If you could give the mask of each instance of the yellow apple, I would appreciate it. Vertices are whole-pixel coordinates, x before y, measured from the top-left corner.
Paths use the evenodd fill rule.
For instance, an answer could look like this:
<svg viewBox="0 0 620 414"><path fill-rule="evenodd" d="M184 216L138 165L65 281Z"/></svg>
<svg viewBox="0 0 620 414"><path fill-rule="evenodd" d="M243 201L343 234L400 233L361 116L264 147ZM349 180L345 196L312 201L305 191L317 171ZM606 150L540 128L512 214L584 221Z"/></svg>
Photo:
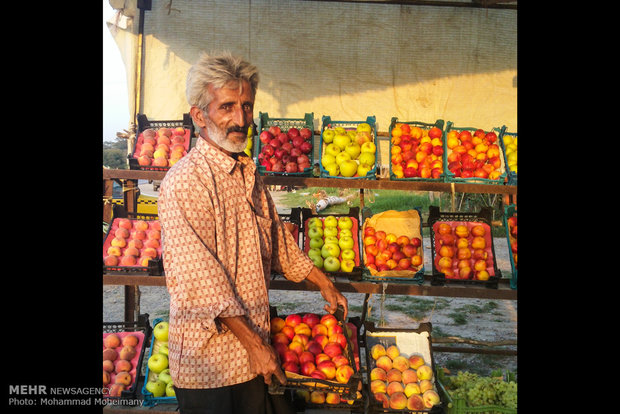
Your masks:
<svg viewBox="0 0 620 414"><path fill-rule="evenodd" d="M348 161L352 159L350 154L347 152L343 151L339 153L338 153L335 158L336 160L336 164L341 168L343 162Z"/></svg>
<svg viewBox="0 0 620 414"><path fill-rule="evenodd" d="M358 165L355 161L351 160L347 160L342 162L339 166L340 170L340 174L345 177L351 177L355 175L358 169Z"/></svg>
<svg viewBox="0 0 620 414"><path fill-rule="evenodd" d="M365 142L361 147L361 151L362 153L369 152L374 154L376 151L376 145L372 142Z"/></svg>
<svg viewBox="0 0 620 414"><path fill-rule="evenodd" d="M330 129L325 129L322 136L323 142L328 143L326 144L332 143L335 135L335 131Z"/></svg>
<svg viewBox="0 0 620 414"><path fill-rule="evenodd" d="M334 155L325 153L327 154L325 154L323 155L321 161L322 166L325 167L329 164L336 163L336 159Z"/></svg>
<svg viewBox="0 0 620 414"><path fill-rule="evenodd" d="M351 142L345 147L344 151L350 155L351 159L355 159L359 156L361 151L361 145L355 142Z"/></svg>
<svg viewBox="0 0 620 414"><path fill-rule="evenodd" d="M369 171L373 168L373 166L369 166L365 164L360 164L357 169L357 172L358 176L362 177L366 176Z"/></svg>
<svg viewBox="0 0 620 414"><path fill-rule="evenodd" d="M359 160L360 164L364 164L371 167L371 169L373 168L375 163L376 157L374 152L363 152L359 154L358 162Z"/></svg>
<svg viewBox="0 0 620 414"><path fill-rule="evenodd" d="M329 154L334 156L335 158L341 151L341 150L336 144L332 143L330 143L330 144L326 146L325 151L326 154Z"/></svg>
<svg viewBox="0 0 620 414"><path fill-rule="evenodd" d="M336 134L332 143L339 147L339 148L342 152L351 141L351 138L346 134Z"/></svg>

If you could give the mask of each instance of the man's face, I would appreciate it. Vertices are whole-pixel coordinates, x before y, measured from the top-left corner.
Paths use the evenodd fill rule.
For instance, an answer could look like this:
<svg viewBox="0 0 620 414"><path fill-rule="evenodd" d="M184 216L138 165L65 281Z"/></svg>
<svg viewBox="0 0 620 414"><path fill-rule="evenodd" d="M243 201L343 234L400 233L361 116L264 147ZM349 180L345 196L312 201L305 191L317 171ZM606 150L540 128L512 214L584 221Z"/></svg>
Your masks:
<svg viewBox="0 0 620 414"><path fill-rule="evenodd" d="M223 149L232 153L242 152L246 148L248 136L247 135L249 126L252 124L254 99L249 82L243 81L240 88L237 83L232 83L223 88L217 89L210 86L210 91L213 97L213 99L208 106L204 120L207 136Z"/></svg>

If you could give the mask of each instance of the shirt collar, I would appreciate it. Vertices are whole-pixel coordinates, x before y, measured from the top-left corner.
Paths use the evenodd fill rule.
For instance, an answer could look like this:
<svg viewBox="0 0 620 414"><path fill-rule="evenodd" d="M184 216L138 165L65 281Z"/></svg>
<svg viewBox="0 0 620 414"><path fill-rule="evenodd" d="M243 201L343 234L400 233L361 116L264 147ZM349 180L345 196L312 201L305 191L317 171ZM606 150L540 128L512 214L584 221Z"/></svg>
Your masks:
<svg viewBox="0 0 620 414"><path fill-rule="evenodd" d="M200 136L197 140L195 147L200 153L224 171L230 174L238 162L245 167L249 165L255 166L253 162L249 157L241 157L237 160L223 152L218 148L212 145Z"/></svg>

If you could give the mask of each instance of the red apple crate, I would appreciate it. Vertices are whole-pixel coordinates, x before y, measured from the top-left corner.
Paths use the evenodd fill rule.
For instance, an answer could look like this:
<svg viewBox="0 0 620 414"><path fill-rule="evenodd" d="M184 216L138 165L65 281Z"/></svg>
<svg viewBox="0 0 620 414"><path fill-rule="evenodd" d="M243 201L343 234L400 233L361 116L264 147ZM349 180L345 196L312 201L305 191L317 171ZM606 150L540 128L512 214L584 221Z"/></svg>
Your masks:
<svg viewBox="0 0 620 414"><path fill-rule="evenodd" d="M130 333L135 334L140 338L139 346L140 348L135 359L135 364L132 368L132 372L133 381L129 389L121 391L120 397L112 397L105 393L103 398L118 401L118 405L122 405L122 399L136 399L136 394L138 381L141 371L144 354L151 337L152 329L149 323L149 313L139 315L137 321L129 322L103 322L103 338L111 333L119 333L123 336Z"/></svg>
<svg viewBox="0 0 620 414"><path fill-rule="evenodd" d="M177 400L176 397L162 396L164 397L154 397L153 394L146 389L146 383L150 380L156 379L158 375L150 371L148 364L148 360L159 347L159 343L153 335L149 352L145 359L147 363L145 371L144 380L141 392L144 397L144 407L152 407L158 404L176 404ZM162 318L157 318L153 320L151 331L152 332L153 328L159 323L166 320Z"/></svg>
<svg viewBox="0 0 620 414"><path fill-rule="evenodd" d="M490 208L484 206L479 213L457 212L440 212L439 206L429 206L428 225L430 229L430 235L432 259L432 272L431 285L436 286L441 286L447 283L482 286L497 289L498 283L502 276L500 271L497 267L496 257L491 229L491 222L492 212ZM485 226L488 230L485 239L489 242L486 249L490 250L492 257L492 270L493 274L490 273L489 279L485 281L479 280L454 278L446 277L445 273L439 271L436 267L436 254L435 233L433 225L438 222L454 222L461 223L476 222Z"/></svg>
<svg viewBox="0 0 620 414"><path fill-rule="evenodd" d="M518 183L518 174L510 169L508 166L504 141L504 137L507 135L513 136L514 138L518 138L518 133L514 132L508 132L505 125L498 131L498 138L502 152L503 156L504 163L507 173L507 180L506 185L512 185L516 186Z"/></svg>
<svg viewBox="0 0 620 414"><path fill-rule="evenodd" d="M286 371L287 383L284 385L277 383L277 379L270 387L270 393L282 393L285 389L314 391L315 390L327 392L337 393L342 397L349 399L356 399L358 390L361 390L362 378L361 371L359 331L361 324L360 318L349 318L348 324L343 317L343 309L340 305L334 314L342 330L347 342L347 346L344 352L354 372L349 379L347 383L340 383L335 380L320 379L306 376ZM345 322L352 331L352 337L349 336L347 329L345 329ZM351 349L357 349L357 362L354 353ZM270 317L279 316L273 310ZM302 316L307 312L303 312L296 315ZM281 316L284 320L288 315Z"/></svg>
<svg viewBox="0 0 620 414"><path fill-rule="evenodd" d="M353 223L352 231L354 243L353 249L356 255L355 264L356 264L351 272L338 271L334 272L329 272L321 268L322 271L331 276L335 276L346 277L350 280L354 281L358 281L362 280L363 265L361 259L360 248L359 231L360 227L359 222L359 207L352 207L347 214L331 214L321 215L313 214L311 209L307 208L301 208L302 218L302 242L303 250L306 254L310 249L307 223L312 217L324 218L331 215L337 218L345 216L350 217Z"/></svg>
<svg viewBox="0 0 620 414"><path fill-rule="evenodd" d="M515 204L511 204L504 207L504 212L503 223L506 233L506 237L508 245L508 251L511 267L511 272L512 276L510 281L510 285L512 289L517 289L517 283L518 271L516 263L515 265L513 254L511 248L511 240L510 229L507 220L513 216L517 217L517 207Z"/></svg>
<svg viewBox="0 0 620 414"><path fill-rule="evenodd" d="M392 345L396 345L403 356L410 357L413 355L418 355L422 357L426 365L430 365L432 369L433 375L431 381L433 384L433 388L439 395L439 389L437 385L437 374L432 349L432 341L431 336L432 328L432 324L428 322L421 323L417 328L380 328L375 326L374 322L364 322L364 338L366 349L366 368L368 392L369 408L368 412L375 413L395 413L442 414L444 409L444 402L440 397L440 403L432 407L414 411L406 409L400 409L384 408L381 402L375 399L374 395L370 390L370 373L376 366L375 360L371 356L372 347L378 344L383 345L385 349Z"/></svg>
<svg viewBox="0 0 620 414"><path fill-rule="evenodd" d="M315 145L314 134L314 113L305 113L304 118L273 118L269 117L268 113L259 112L259 118L257 134L254 138L254 161L257 166L258 172L262 175L291 176L301 176L305 177L312 176L314 161L314 149ZM260 154L265 144L262 143L259 138L262 132L269 129L272 126L278 126L285 132L294 127L298 129L307 128L312 131L312 136L311 141L312 145L312 149L308 155L310 162L310 168L305 168L303 172L282 172L268 171L265 166L261 165L258 161L258 154Z"/></svg>
<svg viewBox="0 0 620 414"><path fill-rule="evenodd" d="M504 185L507 177L506 168L505 157L502 145L500 143L499 136L497 141L500 151L500 156L499 156L501 164L500 169L501 173L497 179L493 179L478 177L469 177L465 178L459 177L455 177L454 173L448 170L448 157L452 150L447 147L447 136L450 131L455 130L460 132L466 130L472 132L472 135L479 128L465 127L454 127L452 122L448 121L443 136L445 150L443 159L444 161L444 173L446 176L445 182L456 183L472 183L481 184ZM498 128L492 128L489 130L483 130L486 132L490 132Z"/></svg>
<svg viewBox="0 0 620 414"><path fill-rule="evenodd" d="M429 123L418 121L399 121L397 117L392 117L388 133L390 141L389 147L390 151L389 174L390 180L401 181L410 181L433 182L445 182L446 178L445 172L442 172L439 178L408 177L404 177L400 178L395 175L392 170L392 166L391 157L393 144L391 138L393 129L397 123L407 124L413 127L418 127L422 129L428 129L436 127L442 130L442 138L443 152L442 157L446 156L447 149L444 134L443 136L444 120L439 119L434 122L436 123Z"/></svg>
<svg viewBox="0 0 620 414"><path fill-rule="evenodd" d="M129 167L132 170L161 171L167 171L170 167L147 165L149 166L140 165L138 161L139 153L138 151L143 139L142 134L143 131L149 128L156 130L160 128L171 128L182 127L185 129L184 140L185 151L189 152L191 148L192 139L194 135L195 128L193 122L189 113L185 113L182 120L149 120L145 114L137 114L138 128L138 133L135 140L134 146L130 155L128 155Z"/></svg>
<svg viewBox="0 0 620 414"><path fill-rule="evenodd" d="M333 178L354 180L359 179L376 179L381 166L380 147L377 137L376 124L376 117L374 116L368 116L365 121L342 121L332 120L330 116L322 116L322 122L321 133L319 145L319 159L320 177L327 178ZM365 176L360 176L354 177L333 176L322 166L322 158L324 149L323 142L323 133L326 128L341 126L347 130L356 128L360 123L366 123L370 125L372 130L372 142L376 145L375 160L375 166L367 172Z"/></svg>
<svg viewBox="0 0 620 414"><path fill-rule="evenodd" d="M103 273L113 275L139 275L160 276L164 274L162 258L162 248L161 245L157 248L157 258L148 261L148 266L135 265L131 266L121 265L107 265L103 261ZM118 227L119 219L128 218L133 221L142 220L149 222L149 228L152 222L157 221L156 216L147 214L141 214L139 215L131 215L138 218L124 217L115 217L111 223L103 243L103 260L108 255L106 250L111 246L111 242L114 238L114 233ZM121 256L124 251L126 247L121 249ZM117 211L123 211L119 209Z"/></svg>

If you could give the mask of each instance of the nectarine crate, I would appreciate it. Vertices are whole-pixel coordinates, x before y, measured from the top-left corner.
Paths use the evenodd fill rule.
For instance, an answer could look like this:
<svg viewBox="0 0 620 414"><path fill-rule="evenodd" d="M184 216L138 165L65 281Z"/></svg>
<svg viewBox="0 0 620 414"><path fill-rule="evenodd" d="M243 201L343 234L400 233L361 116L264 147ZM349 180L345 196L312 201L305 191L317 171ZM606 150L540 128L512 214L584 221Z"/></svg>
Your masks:
<svg viewBox="0 0 620 414"><path fill-rule="evenodd" d="M131 233L133 232L135 223L139 221L144 221L148 226L148 230L156 230L156 227L159 223L156 215L142 214L139 215L126 213L125 216L115 217L112 221L103 243L103 273L113 275L139 275L160 276L164 274L162 255L162 249L160 240L156 240L158 247L145 245L148 240L142 242L142 247L134 247L138 253L135 264L126 264L121 261L128 249L133 246L128 246L132 239ZM128 237L117 237L116 234L120 227L120 223L128 219L132 228L127 230L125 233ZM155 249L156 257L149 259L145 264L140 262L140 258L147 248ZM110 251L116 244L118 249L114 252ZM115 212L122 212L123 208L114 209ZM109 256L117 256L115 260ZM131 218L135 216L139 216L139 218ZM120 241L122 239L125 244Z"/></svg>
<svg viewBox="0 0 620 414"><path fill-rule="evenodd" d="M445 182L446 178L443 161L441 167L442 171L439 176L433 178L432 176L428 177L415 176L411 177L405 177L407 176L400 177L395 174L393 169L394 165L391 161L392 157L392 149L394 145L392 138L392 132L396 124L405 124L411 127L417 127L423 130L429 130L435 127L440 129L442 133L441 139L442 141L442 145L441 156L445 158L446 148L445 140L443 136L443 130L445 125L444 120L439 119L434 122L436 123L429 123L418 121L399 121L397 117L392 117L389 128L390 145L389 143L390 153L389 174L390 180L403 181L441 182ZM431 174L432 169L430 169L428 174Z"/></svg>
<svg viewBox="0 0 620 414"><path fill-rule="evenodd" d="M357 392L362 389L362 377L360 369L360 353L359 330L361 326L361 320L357 317L353 318L349 318L349 322L344 321L344 310L340 305L334 314L346 342L346 346L341 355L345 356L353 372L346 382L339 382L335 377L331 380L312 377L289 371L283 366L287 379L287 383L283 385L276 382L270 386L270 393L282 393L285 389L315 391L321 391L335 393L347 399L358 399ZM278 315L270 307L272 318ZM307 313L295 313L302 318ZM280 318L285 319L290 315L284 315ZM318 345L322 348L325 346L320 344ZM329 356L331 361L331 355L325 354ZM272 336L272 340L276 337Z"/></svg>
<svg viewBox="0 0 620 414"><path fill-rule="evenodd" d="M506 167L507 175L507 185L518 185L518 175L516 171L511 170L508 165L508 161L506 153L506 145L505 140L507 136L514 138L518 138L518 133L514 132L508 132L505 125L499 130L499 134L498 138L503 155L503 159Z"/></svg>
<svg viewBox="0 0 620 414"><path fill-rule="evenodd" d="M156 373L149 369L148 365L148 361L153 355L159 353L159 348L162 342L158 341L153 335L150 349L146 359L147 363L145 373L143 386L141 391L144 398L143 407L151 407L160 404L175 404L178 402L175 396L167 396L155 397L152 392L148 391L146 388L148 381L155 381L158 377L159 373ZM163 321L168 321L161 318L157 318L153 320L151 331L152 332L153 328L159 323Z"/></svg>
<svg viewBox="0 0 620 414"><path fill-rule="evenodd" d="M406 387L416 388L417 395L423 396L426 390L431 390L438 394L437 377L431 344L432 323L428 322L422 323L416 328L380 328L375 326L373 322L364 322L364 338L366 346L366 354L367 381L369 393L369 413L419 413L438 414L443 413L445 403L441 399L431 407L425 407L422 400L420 408L406 409ZM393 386L390 399L398 392L402 392L405 402L403 408L390 408L390 401L383 402L376 399L374 395L379 394L387 395L387 388L390 383L401 383ZM421 366L429 367L420 370Z"/></svg>
<svg viewBox="0 0 620 414"><path fill-rule="evenodd" d="M442 286L446 283L482 286L497 289L498 283L502 276L500 271L497 267L493 238L491 232L492 210L488 207L483 207L478 213L460 212L440 212L439 207L435 206L429 206L428 226L430 227L430 235L432 259L432 270L431 285L436 286ZM437 234L437 228L441 222L446 222L454 228L458 225L465 225L468 229L477 224L482 225L485 230L484 238L485 242L484 252L487 265L486 271L490 274L488 280L461 279L454 275L446 275L446 273L439 271L437 266L438 252L442 245L436 240ZM467 237L470 245L473 238L470 233ZM473 278L473 264L470 268ZM473 263L475 259L466 259Z"/></svg>
<svg viewBox="0 0 620 414"><path fill-rule="evenodd" d="M467 405L466 399L453 396L446 387L441 380L438 379L437 383L440 397L445 403L445 413L448 414L517 414L518 410L515 408L510 408L497 405L474 406L472 407Z"/></svg>
<svg viewBox="0 0 620 414"><path fill-rule="evenodd" d="M398 211L394 210L373 215L371 208L365 207L362 210L362 225L360 249L361 255L363 259L362 263L364 266L362 274L363 280L375 282L384 282L421 285L424 281L424 266L423 261L420 267L417 271L409 270L390 270L376 271L365 266L366 260L366 253L364 245L364 235L366 227L370 223L378 222L380 226L378 229L389 229L389 232L399 230L401 235L405 231L410 232L408 236L417 237L422 241L422 221L420 209L416 207L405 211ZM417 248L423 260L423 243ZM402 219L406 220L405 224Z"/></svg>
<svg viewBox="0 0 620 414"><path fill-rule="evenodd" d="M352 223L351 234L352 232L353 245L352 249L356 255L353 260L355 264L350 272L341 270L333 271L326 270L324 266L317 266L327 274L331 276L347 277L349 280L356 281L362 280L363 263L361 259L359 235L359 207L352 207L347 214L335 214L327 215L313 214L310 208L301 208L302 220L302 242L303 250L307 255L311 248L309 233L309 221L315 217L323 221L328 217L333 217L337 220L343 217L349 217ZM340 262L344 259L340 250L337 258ZM339 240L340 230L338 227L338 235L336 236ZM323 235L323 244L325 239Z"/></svg>
<svg viewBox="0 0 620 414"><path fill-rule="evenodd" d="M149 120L145 114L137 114L138 129L132 153L128 155L129 168L133 170L160 171L166 171L171 167L168 165L154 165L152 155L148 163L141 162L140 158L144 141L143 131L150 128L151 129L167 128L172 129L181 127L185 130L183 135L178 135L183 137L184 155L191 150L192 139L194 136L194 125L189 113L184 113L182 120ZM153 149L153 154L157 149L156 144Z"/></svg>
<svg viewBox="0 0 620 414"><path fill-rule="evenodd" d="M506 233L506 237L508 245L508 249L511 267L511 272L512 276L510 281L510 285L512 289L517 289L517 281L518 273L517 264L515 263L513 253L511 247L511 239L515 236L511 236L510 230L511 231L510 227L508 223L508 219L513 216L517 218L517 206L513 204L509 204L504 206L504 212L503 223Z"/></svg>
<svg viewBox="0 0 620 414"><path fill-rule="evenodd" d="M367 116L366 121L346 121L332 120L330 116L323 116L321 129L319 159L320 177L331 178L348 179L352 180L359 179L376 179L377 175L380 170L380 146L377 138L376 123L376 116ZM370 135L371 141L375 146L375 152L374 150L375 160L371 169L367 171L364 175L360 176L356 173L352 176L342 176L340 172L336 175L331 175L323 164L323 160L328 143L324 144L324 135L326 130L339 127L343 128L347 131L357 131L359 124L366 124L370 125L371 129ZM339 151L343 152L344 150Z"/></svg>
<svg viewBox="0 0 620 414"><path fill-rule="evenodd" d="M480 128L464 127L455 127L452 122L448 120L446 128L444 131L443 138L446 151L445 150L443 159L444 165L444 172L446 176L445 182L464 183L486 184L497 185L504 185L506 180L507 175L503 149L499 143L497 143L499 152L498 159L493 161L499 164L495 169L500 174L495 178L491 178L473 175L470 177L466 177L458 176L448 168L450 164L448 159L453 151L450 147L449 149L447 140L448 134L452 131L456 131L460 133L463 131L469 131L472 135ZM489 163L489 160L485 160L483 165L494 165ZM464 174L463 170L458 174ZM491 132L493 129L484 132Z"/></svg>
<svg viewBox="0 0 620 414"><path fill-rule="evenodd" d="M254 146L254 160L257 165L258 171L261 175L296 176L312 176L314 161L314 113L305 113L304 118L273 118L269 117L268 113L259 112L259 118L258 129L256 137L257 141ZM285 155L292 156L304 155L308 157L308 161L309 166L303 168L303 171L289 172L285 170L281 171L275 171L265 164L270 158L275 157L281 161ZM274 127L279 127L282 133L286 133L292 128L299 130L306 128L311 131L310 137L305 138L295 146L292 137L288 143L291 147L283 151L281 146L287 144L276 137L270 129ZM266 131L274 135L271 139L278 139L278 147L270 145L261 139L261 134ZM268 145L273 149L270 153L263 149ZM308 142L312 145L308 150L305 146L304 142ZM299 154L292 154L294 147ZM282 161L284 168L287 162Z"/></svg>
<svg viewBox="0 0 620 414"><path fill-rule="evenodd" d="M111 397L108 393L104 393L104 398L115 401L115 404L122 405L124 399L135 399L136 395L138 380L141 373L142 363L146 347L148 346L151 337L152 329L149 323L149 313L139 314L137 321L127 322L103 322L103 331L104 337L112 333L120 334L121 340L125 335L134 334L139 337L139 341L138 345L139 349L136 355L132 360L132 368L130 372L132 376L132 382L129 388L125 389L120 392L120 396L116 397ZM114 378L112 373L110 385L114 383Z"/></svg>

